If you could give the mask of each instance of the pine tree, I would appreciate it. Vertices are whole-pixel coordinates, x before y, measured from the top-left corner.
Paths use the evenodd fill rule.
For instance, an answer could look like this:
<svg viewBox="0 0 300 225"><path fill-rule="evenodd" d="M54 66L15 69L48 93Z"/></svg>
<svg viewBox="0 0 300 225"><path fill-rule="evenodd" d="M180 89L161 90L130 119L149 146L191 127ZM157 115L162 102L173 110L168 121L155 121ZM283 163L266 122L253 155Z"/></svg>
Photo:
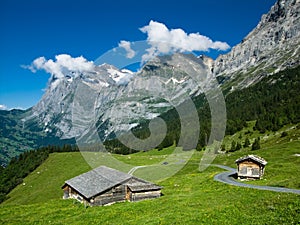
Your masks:
<svg viewBox="0 0 300 225"><path fill-rule="evenodd" d="M255 139L254 143L252 145L252 150L256 150L260 149L260 139L258 138L256 139Z"/></svg>
<svg viewBox="0 0 300 225"><path fill-rule="evenodd" d="M240 142L237 142L235 150L236 150L236 151L241 149L242 146L241 146Z"/></svg>
<svg viewBox="0 0 300 225"><path fill-rule="evenodd" d="M250 141L248 137L245 139L245 142L243 146L245 148L249 147L250 145Z"/></svg>
<svg viewBox="0 0 300 225"><path fill-rule="evenodd" d="M231 144L231 147L229 151L232 152L236 151L236 142L233 140Z"/></svg>
<svg viewBox="0 0 300 225"><path fill-rule="evenodd" d="M223 144L221 146L221 151L226 151L226 146L227 145Z"/></svg>

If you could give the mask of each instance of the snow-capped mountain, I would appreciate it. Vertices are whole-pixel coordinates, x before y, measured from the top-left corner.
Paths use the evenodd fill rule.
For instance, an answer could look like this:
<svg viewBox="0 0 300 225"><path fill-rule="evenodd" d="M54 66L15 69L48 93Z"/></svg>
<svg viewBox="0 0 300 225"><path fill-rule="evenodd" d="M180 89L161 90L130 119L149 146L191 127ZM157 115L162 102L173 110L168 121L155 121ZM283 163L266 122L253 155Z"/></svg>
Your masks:
<svg viewBox="0 0 300 225"><path fill-rule="evenodd" d="M211 69L205 64L203 60L192 55L178 54L167 56L157 57L143 66L140 72L134 73L128 70L119 70L112 65L105 64L95 67L94 71L78 74L66 74L65 78L53 79L49 82L49 87L40 102L30 110L30 116L23 118L24 124L28 121L33 121L38 123L41 128L47 133L55 132L55 135L63 139L75 137L83 133L93 125L97 126L97 129L102 139L125 132L136 126L142 121L152 119L158 116L162 113L180 104L190 96L202 91L206 88L212 76ZM197 67L197 79L201 81L201 85L193 80L194 78L184 70L186 66L187 68L192 61Z"/></svg>

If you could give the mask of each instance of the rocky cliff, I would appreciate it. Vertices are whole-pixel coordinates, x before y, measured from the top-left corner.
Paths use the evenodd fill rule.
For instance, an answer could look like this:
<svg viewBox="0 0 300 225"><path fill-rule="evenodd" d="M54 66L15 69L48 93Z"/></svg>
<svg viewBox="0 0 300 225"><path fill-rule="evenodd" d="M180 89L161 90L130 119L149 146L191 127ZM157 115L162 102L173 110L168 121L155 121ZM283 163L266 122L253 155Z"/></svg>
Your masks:
<svg viewBox="0 0 300 225"><path fill-rule="evenodd" d="M129 130L133 127L138 125L142 121L154 118L161 114L185 101L190 95L195 95L199 92L203 92L205 88L209 88L210 79L212 75L210 67L204 62L202 58L198 58L193 55L176 54L169 56L157 57L147 63L139 72L135 74L129 71L121 71L111 65L105 64L95 67L94 71L78 74L66 74L64 78L54 79L50 81L48 89L39 103L31 109L29 115L23 119L24 124L38 123L45 133L51 133L63 139L72 138L82 134L92 126L96 126L101 138L105 139ZM201 81L201 85L189 74L185 70L191 62L195 63L197 66L198 81Z"/></svg>
<svg viewBox="0 0 300 225"><path fill-rule="evenodd" d="M233 88L241 88L246 87L257 81L262 77L299 64L300 60L300 0L278 0L268 13L262 16L261 20L255 29L254 29L243 39L241 43L232 48L232 49L228 54L219 56L215 61L214 66L214 73L222 83L230 80L228 87L233 85Z"/></svg>

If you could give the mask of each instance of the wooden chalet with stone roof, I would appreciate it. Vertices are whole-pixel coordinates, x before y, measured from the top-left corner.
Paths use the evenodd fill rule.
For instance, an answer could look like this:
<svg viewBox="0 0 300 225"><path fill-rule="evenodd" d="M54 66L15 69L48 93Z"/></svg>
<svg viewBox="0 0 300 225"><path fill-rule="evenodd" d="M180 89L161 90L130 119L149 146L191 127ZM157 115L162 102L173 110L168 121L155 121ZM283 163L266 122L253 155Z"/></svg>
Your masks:
<svg viewBox="0 0 300 225"><path fill-rule="evenodd" d="M238 168L238 172L237 174L239 179L259 179L263 176L265 167L267 163L267 161L260 157L255 155L247 155L236 160L235 163L237 164Z"/></svg>
<svg viewBox="0 0 300 225"><path fill-rule="evenodd" d="M116 202L129 201L138 201L140 200L156 198L161 196L161 187L152 183L123 172L105 166L101 166L86 173L84 173L71 179L66 181L62 188L64 192L63 198L66 199L71 198L76 199L81 202L90 206L111 204Z"/></svg>

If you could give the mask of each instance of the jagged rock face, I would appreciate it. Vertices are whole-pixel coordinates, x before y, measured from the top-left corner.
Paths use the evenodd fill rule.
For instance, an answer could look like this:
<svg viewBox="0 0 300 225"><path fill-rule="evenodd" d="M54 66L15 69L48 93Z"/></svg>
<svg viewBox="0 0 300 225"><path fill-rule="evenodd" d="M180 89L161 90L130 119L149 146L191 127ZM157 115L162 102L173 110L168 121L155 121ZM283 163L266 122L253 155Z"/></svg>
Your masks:
<svg viewBox="0 0 300 225"><path fill-rule="evenodd" d="M177 54L170 56L158 57L147 63L140 72L136 74L132 80L125 86L118 88L115 98L105 107L108 110L102 111L104 105L100 102L97 103L99 109L96 115L102 115L99 124L110 124L110 125L99 130L106 130L105 138L114 132L117 136L123 132L125 132L138 125L142 121L152 119L167 111L172 108L177 106L192 95L204 90L206 84L210 82L208 74L212 76L208 66L205 65L202 60L191 55ZM195 82L193 77L185 71L186 64L184 62L191 62L192 59L197 65L197 72L202 78L201 87L199 87L199 83Z"/></svg>
<svg viewBox="0 0 300 225"><path fill-rule="evenodd" d="M207 58L198 58L193 55L177 54L161 57L155 58L144 66L141 71L135 74L127 70L121 71L111 65L105 64L95 67L95 71L87 72L83 74L66 74L65 78L53 79L49 82L49 86L40 102L32 108L29 114L24 120L25 124L35 122L47 132L51 133L63 139L79 136L92 126L96 126L97 131L101 139L105 139L129 130L133 127L138 125L141 121L154 118L185 101L189 96L194 95L204 91L209 88L210 79L212 79L211 67L211 61ZM195 83L195 78L185 72L185 68L194 63L198 76Z"/></svg>
<svg viewBox="0 0 300 225"><path fill-rule="evenodd" d="M41 128L42 126L46 133L56 132L55 136L61 137L64 132L68 132L70 130L68 125L71 120L70 105L72 101L72 89L74 89L74 84L76 83L71 83L66 80L57 80L52 82L44 95L37 105L33 107L30 111L30 115L23 119L26 126L28 123L37 122Z"/></svg>
<svg viewBox="0 0 300 225"><path fill-rule="evenodd" d="M54 135L63 139L73 138L77 135L79 131L75 130L72 125L73 121L72 114L73 103L78 84L83 84L103 92L104 95L114 89L120 77L116 74L112 74L113 71L117 71L121 76L126 74L119 71L114 67L110 65L103 65L95 68L95 71L87 72L83 74L65 74L65 78L52 78L49 82L47 90L37 105L31 108L30 112L26 114L27 116L23 119L24 125L30 126L30 123L36 123L43 128L45 133L54 133Z"/></svg>
<svg viewBox="0 0 300 225"><path fill-rule="evenodd" d="M271 9L269 13L262 16L261 20L257 27L245 37L241 43L234 47L232 49L228 54L219 56L216 60L214 66L214 71L215 75L221 77L221 80L236 80L235 86L242 88L247 86L258 80L264 75L279 71L300 64L300 0L278 0Z"/></svg>

